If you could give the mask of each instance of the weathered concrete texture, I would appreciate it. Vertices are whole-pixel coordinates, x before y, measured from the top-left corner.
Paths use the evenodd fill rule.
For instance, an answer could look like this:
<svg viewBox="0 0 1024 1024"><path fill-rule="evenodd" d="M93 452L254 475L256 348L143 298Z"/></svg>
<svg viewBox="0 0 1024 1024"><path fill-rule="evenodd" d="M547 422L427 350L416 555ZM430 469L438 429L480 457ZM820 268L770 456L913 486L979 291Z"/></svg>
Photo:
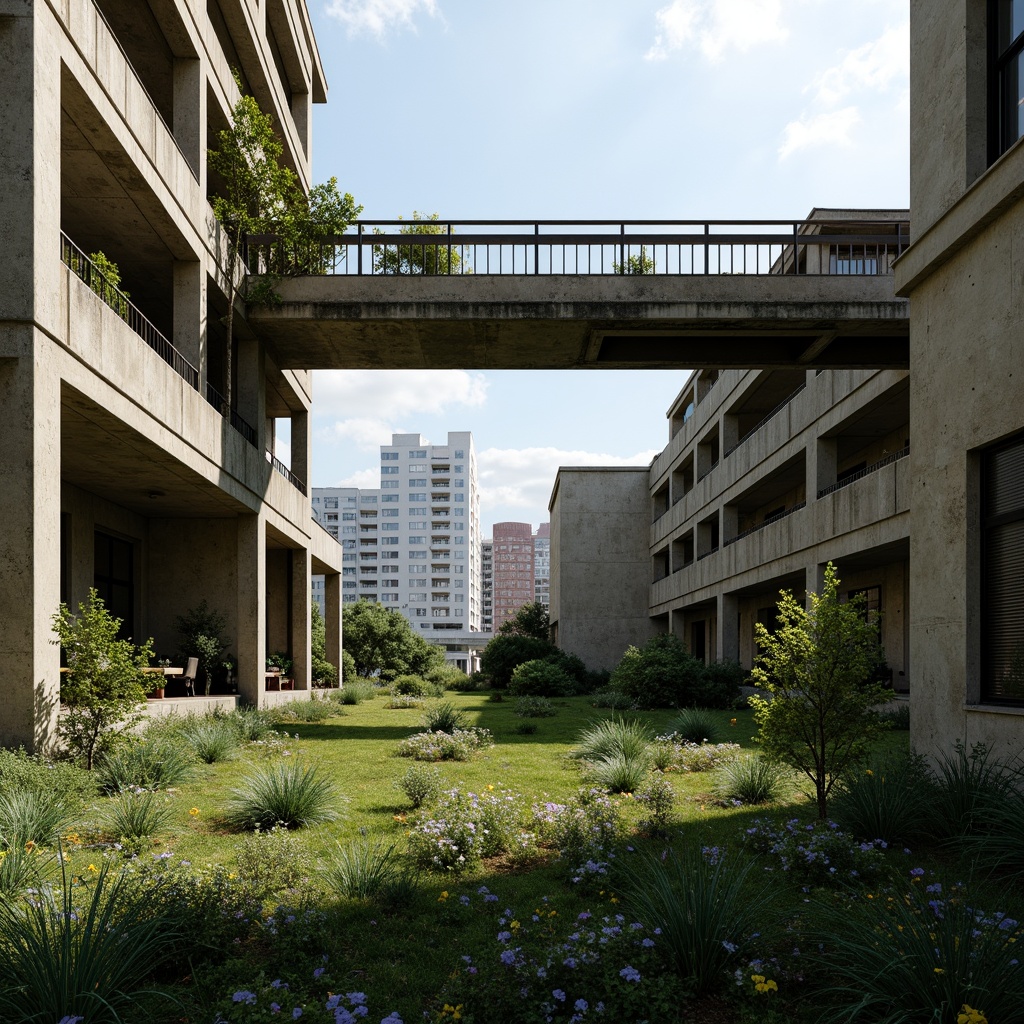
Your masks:
<svg viewBox="0 0 1024 1024"><path fill-rule="evenodd" d="M629 645L641 645L657 631L648 614L647 596L650 559L647 539L648 509L647 468L588 468L560 467L549 506L551 514L551 595L550 616L553 640L564 650L577 655L592 669L614 669Z"/></svg>
<svg viewBox="0 0 1024 1024"><path fill-rule="evenodd" d="M724 276L492 277L470 275L446 277L298 277L281 283L282 304L252 309L248 315L282 367L351 368L524 368L814 365L827 366L907 366L907 304L894 296L892 276Z"/></svg>

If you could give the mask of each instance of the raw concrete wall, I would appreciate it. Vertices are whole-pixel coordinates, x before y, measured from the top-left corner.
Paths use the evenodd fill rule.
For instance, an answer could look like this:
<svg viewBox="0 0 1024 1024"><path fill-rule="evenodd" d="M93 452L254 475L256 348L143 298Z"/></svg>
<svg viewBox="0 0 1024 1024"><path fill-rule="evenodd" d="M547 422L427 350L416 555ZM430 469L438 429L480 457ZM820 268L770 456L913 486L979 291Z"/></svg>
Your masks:
<svg viewBox="0 0 1024 1024"><path fill-rule="evenodd" d="M630 644L643 644L656 630L649 617L647 602L650 556L647 542L650 518L646 468L561 468L558 472L550 506L551 516L551 618L560 648L577 655L592 669L613 669Z"/></svg>

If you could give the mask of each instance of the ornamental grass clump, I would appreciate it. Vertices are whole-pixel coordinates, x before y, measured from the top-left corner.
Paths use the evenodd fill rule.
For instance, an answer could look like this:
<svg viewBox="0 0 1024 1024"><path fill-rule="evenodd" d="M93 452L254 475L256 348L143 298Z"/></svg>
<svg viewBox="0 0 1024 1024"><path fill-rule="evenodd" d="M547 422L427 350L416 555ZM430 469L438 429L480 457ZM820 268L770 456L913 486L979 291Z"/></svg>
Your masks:
<svg viewBox="0 0 1024 1024"><path fill-rule="evenodd" d="M57 794L43 794L31 789L0 791L0 846L5 850L24 849L28 844L48 846L53 845L76 817L74 806Z"/></svg>
<svg viewBox="0 0 1024 1024"><path fill-rule="evenodd" d="M277 720L312 723L319 723L341 713L333 704L325 699L314 698L310 699L296 699L277 706L274 710Z"/></svg>
<svg viewBox="0 0 1024 1024"><path fill-rule="evenodd" d="M396 844L372 843L362 841L346 846L339 845L337 852L328 863L322 874L323 881L329 893L341 898L355 900L370 900L380 895L389 885L399 870Z"/></svg>
<svg viewBox="0 0 1024 1024"><path fill-rule="evenodd" d="M238 734L241 741L247 743L260 741L275 730L275 718L270 711L253 706L238 707L228 718Z"/></svg>
<svg viewBox="0 0 1024 1024"><path fill-rule="evenodd" d="M686 740L674 733L657 736L651 746L652 765L657 771L704 772L710 771L719 766L737 760L741 753L741 747L734 743L695 743Z"/></svg>
<svg viewBox="0 0 1024 1024"><path fill-rule="evenodd" d="M648 727L638 720L614 718L593 724L582 732L578 738L576 746L570 751L569 757L584 761L594 761L613 755L618 754L628 757L650 756L651 733Z"/></svg>
<svg viewBox="0 0 1024 1024"><path fill-rule="evenodd" d="M173 810L168 797L155 792L140 790L121 792L112 797L104 818L104 828L108 835L121 842L129 852L140 852L143 842L161 833L169 824L173 816Z"/></svg>
<svg viewBox="0 0 1024 1024"><path fill-rule="evenodd" d="M458 708L448 700L440 703L428 706L425 712L423 723L427 731L452 734L467 729L467 716L465 711Z"/></svg>
<svg viewBox="0 0 1024 1024"><path fill-rule="evenodd" d="M673 721L671 725L671 731L682 740L697 744L718 742L720 732L720 727L714 713L704 708L686 708Z"/></svg>
<svg viewBox="0 0 1024 1024"><path fill-rule="evenodd" d="M754 863L717 849L703 850L691 843L681 851L671 850L663 859L649 853L617 862L627 906L655 934L677 975L698 995L718 988L731 964L742 955L753 930L763 921L769 900L769 886L753 888L747 884Z"/></svg>
<svg viewBox="0 0 1024 1024"><path fill-rule="evenodd" d="M822 926L813 936L808 961L819 967L831 982L822 994L829 1008L822 1020L838 1022L867 1019L882 1024L900 1024L911 1021L956 1021L964 1006L983 1009L985 1019L994 1022L1019 1020L1024 999L1024 974L1020 962L1024 931L1019 922L1002 913L984 911L966 888L935 880L929 881L923 868L914 868L903 886L838 901L823 902L816 908Z"/></svg>
<svg viewBox="0 0 1024 1024"><path fill-rule="evenodd" d="M649 775L652 760L648 752L637 754L628 755L621 753L613 753L594 760L583 762L585 777L592 783L612 793L632 793L642 787Z"/></svg>
<svg viewBox="0 0 1024 1024"><path fill-rule="evenodd" d="M718 768L714 786L716 795L726 800L734 800L746 804L757 804L770 803L779 800L787 788L791 773L787 767L765 756L756 754L724 763Z"/></svg>
<svg viewBox="0 0 1024 1024"><path fill-rule="evenodd" d="M181 735L192 749L199 761L209 765L231 759L237 752L239 744L238 732L228 718L202 720L190 724L181 730Z"/></svg>
<svg viewBox="0 0 1024 1024"><path fill-rule="evenodd" d="M268 830L279 824L287 828L298 828L321 824L339 818L338 805L340 801L333 784L317 766L304 764L298 761L287 762L258 767L232 792L226 819L229 825L237 829L248 831L258 828Z"/></svg>
<svg viewBox="0 0 1024 1024"><path fill-rule="evenodd" d="M492 745L492 739L489 730L479 727L471 727L467 729L457 729L453 733L441 732L419 732L400 741L396 752L397 756L413 758L420 761L436 762L441 761L467 761L476 752Z"/></svg>
<svg viewBox="0 0 1024 1024"><path fill-rule="evenodd" d="M172 733L127 742L107 751L99 761L96 771L97 784L104 793L112 793L140 788L154 790L176 787L192 778L195 770L195 758L188 744Z"/></svg>
<svg viewBox="0 0 1024 1024"><path fill-rule="evenodd" d="M355 706L363 701L372 699L376 695L376 691L371 681L357 677L350 680L345 681L342 688L331 692L330 699L344 705Z"/></svg>
<svg viewBox="0 0 1024 1024"><path fill-rule="evenodd" d="M159 910L162 893L159 881L140 888L128 874L115 871L103 860L74 877L63 863L58 884L48 883L22 899L0 900L0 1019L23 1022L87 1021L91 1024L112 1024L140 1018L139 996L171 998L152 990L146 980L164 963L179 954L180 933L175 919Z"/></svg>
<svg viewBox="0 0 1024 1024"><path fill-rule="evenodd" d="M557 714L557 710L553 703L546 697L540 696L523 696L516 698L513 707L513 712L517 717L530 718L553 717Z"/></svg>

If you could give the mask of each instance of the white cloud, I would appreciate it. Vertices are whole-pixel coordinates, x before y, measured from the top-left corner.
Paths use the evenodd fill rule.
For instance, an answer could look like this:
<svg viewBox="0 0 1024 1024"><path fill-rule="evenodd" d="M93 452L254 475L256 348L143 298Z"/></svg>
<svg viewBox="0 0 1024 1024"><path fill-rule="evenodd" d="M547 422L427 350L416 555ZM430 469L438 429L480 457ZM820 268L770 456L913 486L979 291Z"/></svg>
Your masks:
<svg viewBox="0 0 1024 1024"><path fill-rule="evenodd" d="M909 21L887 30L877 39L847 53L840 63L826 70L814 83L818 100L827 105L835 105L852 93L870 90L886 92L894 85L906 87L909 75Z"/></svg>
<svg viewBox="0 0 1024 1024"><path fill-rule="evenodd" d="M852 146L851 131L862 119L857 106L849 106L838 110L825 112L811 116L803 116L799 120L789 122L784 129L784 137L779 149L779 156L781 160L800 150L827 145L846 147Z"/></svg>
<svg viewBox="0 0 1024 1024"><path fill-rule="evenodd" d="M513 449L488 448L477 453L480 493L485 519L489 507L499 506L537 510L546 509L557 471L560 466L647 466L658 452L653 449L625 457L579 450L564 450L552 447ZM482 528L488 533L492 523L485 521Z"/></svg>
<svg viewBox="0 0 1024 1024"><path fill-rule="evenodd" d="M337 421L329 426L317 430L316 435L318 439L328 442L351 442L360 449L375 450L381 445L390 443L392 433L403 432L391 423L380 419L366 418L351 418Z"/></svg>
<svg viewBox="0 0 1024 1024"><path fill-rule="evenodd" d="M350 36L366 31L382 38L390 28L401 27L415 30L414 16L421 12L431 17L438 17L439 11L435 0L327 0L326 13L346 25Z"/></svg>
<svg viewBox="0 0 1024 1024"><path fill-rule="evenodd" d="M353 487L371 490L377 490L380 486L380 479L379 470L374 468L355 472L349 476L334 483L329 485L333 487Z"/></svg>
<svg viewBox="0 0 1024 1024"><path fill-rule="evenodd" d="M314 376L315 409L318 416L382 420L382 413L389 421L422 413L434 415L440 414L454 406L481 408L486 402L488 382L484 374L458 370L397 370L383 371L350 370L346 371L317 371Z"/></svg>
<svg viewBox="0 0 1024 1024"><path fill-rule="evenodd" d="M784 41L788 36L788 30L781 24L782 0L672 0L671 4L656 11L657 30L654 43L646 55L647 60L665 60L671 53L695 43L707 58L714 62L720 61L729 47L745 53L756 45Z"/></svg>

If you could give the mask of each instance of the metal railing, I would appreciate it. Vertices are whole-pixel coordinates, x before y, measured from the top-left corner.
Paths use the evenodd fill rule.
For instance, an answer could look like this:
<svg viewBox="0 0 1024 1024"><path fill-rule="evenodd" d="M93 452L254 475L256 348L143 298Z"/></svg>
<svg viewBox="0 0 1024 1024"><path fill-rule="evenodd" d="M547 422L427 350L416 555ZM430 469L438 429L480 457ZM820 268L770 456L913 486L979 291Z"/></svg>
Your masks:
<svg viewBox="0 0 1024 1024"><path fill-rule="evenodd" d="M307 488L305 482L292 473L290 469L274 455L271 451L267 450L265 454L268 463L270 463L274 470L284 477L304 495L307 495Z"/></svg>
<svg viewBox="0 0 1024 1024"><path fill-rule="evenodd" d="M818 491L817 495L819 499L829 494L871 474L909 455L910 447L908 444L904 449L895 452L855 473L849 475L829 486Z"/></svg>
<svg viewBox="0 0 1024 1024"><path fill-rule="evenodd" d="M799 502L790 508L766 518L763 522L744 531L731 538L726 539L725 546L730 545L746 537L758 532L771 525L786 518L798 511L806 507L806 502Z"/></svg>
<svg viewBox="0 0 1024 1024"><path fill-rule="evenodd" d="M222 415L229 420L231 426L252 446L258 448L258 436L255 428L239 415L234 408L229 409L225 398L207 381L206 388L206 401Z"/></svg>
<svg viewBox="0 0 1024 1024"><path fill-rule="evenodd" d="M703 553L696 556L696 561L700 561L719 551L719 546L715 545L709 550Z"/></svg>
<svg viewBox="0 0 1024 1024"><path fill-rule="evenodd" d="M152 349L181 377L194 389L199 389L199 372L148 319L130 300L126 294L108 280L91 259L70 240L67 235L61 232L61 261L108 306Z"/></svg>
<svg viewBox="0 0 1024 1024"><path fill-rule="evenodd" d="M785 398L773 409L769 412L754 426L747 431L735 444L725 451L725 456L729 455L749 439L786 407L790 404L795 397L806 388L806 382L803 382L790 394Z"/></svg>
<svg viewBox="0 0 1024 1024"><path fill-rule="evenodd" d="M559 221L477 220L412 222L397 220L353 223L354 231L292 246L273 234L249 235L243 256L250 273L296 275L450 276L475 275L669 275L785 275L874 276L891 274L892 263L909 245L909 221L893 218L889 220L722 221Z"/></svg>

